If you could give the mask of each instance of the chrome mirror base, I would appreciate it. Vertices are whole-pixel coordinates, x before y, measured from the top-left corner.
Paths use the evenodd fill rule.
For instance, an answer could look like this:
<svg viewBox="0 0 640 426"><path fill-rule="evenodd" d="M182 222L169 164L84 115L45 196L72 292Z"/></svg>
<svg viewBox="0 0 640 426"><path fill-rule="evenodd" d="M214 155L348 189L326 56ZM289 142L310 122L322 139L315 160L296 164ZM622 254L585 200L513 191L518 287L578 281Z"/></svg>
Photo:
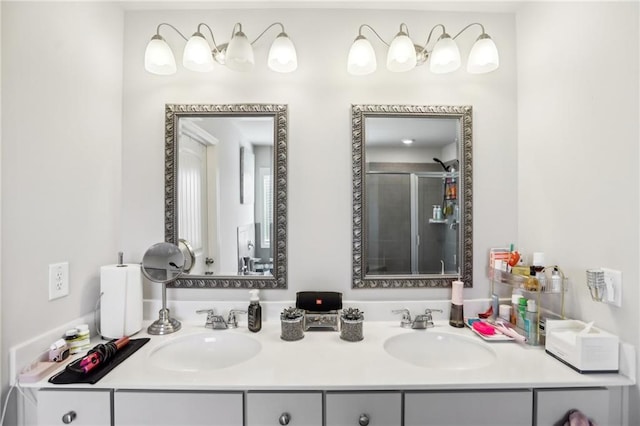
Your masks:
<svg viewBox="0 0 640 426"><path fill-rule="evenodd" d="M173 333L178 331L181 327L181 323L174 318L170 318L168 309L161 309L159 312L159 319L154 322L149 326L147 330L148 334L155 335L164 335Z"/></svg>

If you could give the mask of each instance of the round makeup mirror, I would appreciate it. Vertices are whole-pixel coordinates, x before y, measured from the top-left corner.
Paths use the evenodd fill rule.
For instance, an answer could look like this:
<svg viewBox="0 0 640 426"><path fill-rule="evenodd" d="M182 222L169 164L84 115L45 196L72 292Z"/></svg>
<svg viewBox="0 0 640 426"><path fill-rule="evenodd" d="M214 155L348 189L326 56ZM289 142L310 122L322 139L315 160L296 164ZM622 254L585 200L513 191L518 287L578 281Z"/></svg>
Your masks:
<svg viewBox="0 0 640 426"><path fill-rule="evenodd" d="M177 246L170 243L163 242L152 245L145 253L142 262L142 271L144 276L151 281L157 283L162 284L162 308L159 312L159 319L157 320L148 327L148 333L154 335L160 335L169 334L178 331L181 327L181 323L177 320L170 317L170 313L166 306L166 284L176 280L182 274L185 263L185 257L181 249Z"/></svg>

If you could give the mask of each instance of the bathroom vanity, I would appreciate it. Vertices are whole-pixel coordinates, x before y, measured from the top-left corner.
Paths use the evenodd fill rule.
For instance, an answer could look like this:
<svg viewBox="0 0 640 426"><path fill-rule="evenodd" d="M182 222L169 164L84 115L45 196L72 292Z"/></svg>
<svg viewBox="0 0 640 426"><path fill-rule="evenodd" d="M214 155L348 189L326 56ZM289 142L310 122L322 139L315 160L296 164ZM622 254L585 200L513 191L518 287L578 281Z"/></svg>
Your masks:
<svg viewBox="0 0 640 426"><path fill-rule="evenodd" d="M508 425L548 425L560 420L569 409L578 408L602 424L623 424L621 404L626 395L626 388L636 380L624 374L580 374L546 354L543 349L509 342L484 342L468 329L456 329L438 321L434 329L414 330L401 328L398 322L364 322L364 341L354 343L341 340L337 332L307 332L302 340L295 342L281 341L279 322L268 321L260 333L253 334L243 326L233 330L210 330L197 323L186 323L180 332L166 336L152 336L149 342L94 385L52 385L45 380L22 386L37 402L37 409L24 403L26 424L120 425L315 425L322 426L361 425L398 426L503 424ZM134 337L148 337L144 332Z"/></svg>

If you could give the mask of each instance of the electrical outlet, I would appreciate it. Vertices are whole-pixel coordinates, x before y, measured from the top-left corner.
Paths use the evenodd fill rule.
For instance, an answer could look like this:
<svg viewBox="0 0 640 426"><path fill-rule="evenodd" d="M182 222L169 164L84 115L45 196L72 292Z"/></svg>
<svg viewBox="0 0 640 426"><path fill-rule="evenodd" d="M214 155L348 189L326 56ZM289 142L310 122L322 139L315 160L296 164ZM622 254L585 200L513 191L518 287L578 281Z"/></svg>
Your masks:
<svg viewBox="0 0 640 426"><path fill-rule="evenodd" d="M606 288L606 297L605 302L614 306L621 307L622 303L622 272L620 271L605 268L601 268L604 273L604 280Z"/></svg>
<svg viewBox="0 0 640 426"><path fill-rule="evenodd" d="M67 261L62 263L52 264L49 265L49 300L57 299L69 295L69 265Z"/></svg>

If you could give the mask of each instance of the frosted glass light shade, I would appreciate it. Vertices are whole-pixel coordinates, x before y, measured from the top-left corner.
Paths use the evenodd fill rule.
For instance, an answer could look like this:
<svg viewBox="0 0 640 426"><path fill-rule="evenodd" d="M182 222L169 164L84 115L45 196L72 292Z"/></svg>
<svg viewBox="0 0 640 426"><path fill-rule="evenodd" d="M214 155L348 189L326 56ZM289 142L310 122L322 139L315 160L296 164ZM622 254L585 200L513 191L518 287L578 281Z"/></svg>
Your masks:
<svg viewBox="0 0 640 426"><path fill-rule="evenodd" d="M170 48L163 38L158 34L156 34L147 45L144 58L145 68L148 72L159 75L170 75L176 73L176 65L174 55Z"/></svg>
<svg viewBox="0 0 640 426"><path fill-rule="evenodd" d="M214 64L211 49L208 43L202 34L196 31L187 42L183 55L183 66L190 70L200 72L208 72L213 70Z"/></svg>
<svg viewBox="0 0 640 426"><path fill-rule="evenodd" d="M388 50L387 57L387 68L393 72L404 72L413 69L416 65L416 51L413 43L406 33L400 31L393 40Z"/></svg>
<svg viewBox="0 0 640 426"><path fill-rule="evenodd" d="M250 71L254 65L254 56L252 47L246 36L242 31L238 31L234 35L228 45L226 50L225 63L229 68L235 71Z"/></svg>
<svg viewBox="0 0 640 426"><path fill-rule="evenodd" d="M364 75L369 74L375 71L377 67L375 52L370 42L364 36L359 35L355 40L349 51L347 69L348 73L352 75Z"/></svg>
<svg viewBox="0 0 640 426"><path fill-rule="evenodd" d="M430 71L437 74L453 72L459 68L461 64L460 53L456 43L448 34L444 33L439 39L435 45L431 54L430 65Z"/></svg>
<svg viewBox="0 0 640 426"><path fill-rule="evenodd" d="M270 69L277 72L286 73L294 71L297 69L297 54L294 45L286 33L282 32L275 39L270 48L268 56L268 65Z"/></svg>
<svg viewBox="0 0 640 426"><path fill-rule="evenodd" d="M474 44L470 53L467 65L467 70L469 73L476 74L487 73L493 71L499 67L499 54L494 42L487 34L482 34Z"/></svg>

